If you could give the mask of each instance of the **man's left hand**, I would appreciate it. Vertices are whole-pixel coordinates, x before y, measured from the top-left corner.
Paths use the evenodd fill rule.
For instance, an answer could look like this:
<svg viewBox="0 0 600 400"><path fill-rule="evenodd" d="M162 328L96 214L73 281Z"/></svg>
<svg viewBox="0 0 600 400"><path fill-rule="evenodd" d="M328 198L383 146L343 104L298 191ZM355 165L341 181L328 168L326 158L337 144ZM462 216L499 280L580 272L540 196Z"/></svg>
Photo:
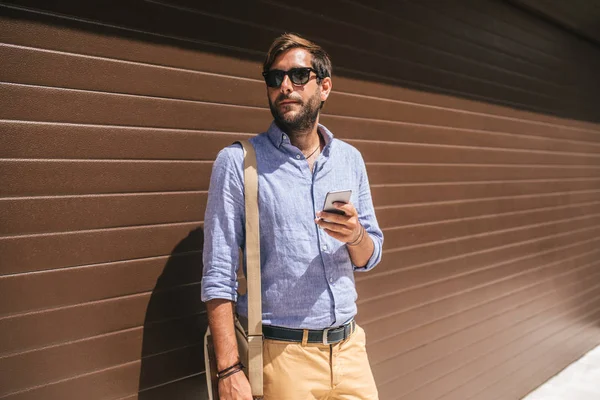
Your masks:
<svg viewBox="0 0 600 400"><path fill-rule="evenodd" d="M358 217L357 211L352 203L346 203L334 202L333 205L339 210L343 211L346 215L341 215L324 211L317 212L315 222L328 234L332 237L344 243L351 243L358 239L361 233L361 226Z"/></svg>

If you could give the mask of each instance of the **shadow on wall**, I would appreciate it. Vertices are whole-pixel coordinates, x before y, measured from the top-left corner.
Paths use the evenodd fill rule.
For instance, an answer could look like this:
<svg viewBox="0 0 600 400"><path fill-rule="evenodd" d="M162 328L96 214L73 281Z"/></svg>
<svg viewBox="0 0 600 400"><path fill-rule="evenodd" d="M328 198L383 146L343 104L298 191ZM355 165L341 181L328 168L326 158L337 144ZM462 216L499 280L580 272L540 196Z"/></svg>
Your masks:
<svg viewBox="0 0 600 400"><path fill-rule="evenodd" d="M69 1L50 2L42 0L3 0L0 13L10 18L27 19L99 33L103 35L155 43L261 63L273 38L286 31L299 33L324 46L332 56L335 76L344 77L454 96L573 119L600 122L595 106L600 85L596 71L600 68L600 48L505 1L493 0L447 2L434 0L360 3L349 1L291 4L246 1L200 2L189 0L128 0L116 2L94 1L81 2ZM245 71L245 77L261 78L257 71ZM118 58L135 60L135 54L121 54Z"/></svg>
<svg viewBox="0 0 600 400"><path fill-rule="evenodd" d="M200 298L200 286L202 275L202 250L204 236L202 228L193 231L174 248L152 293L145 316L140 376L139 381L139 400L163 400L168 398L180 400L201 400L207 398L204 370L203 338L207 325L206 309Z"/></svg>

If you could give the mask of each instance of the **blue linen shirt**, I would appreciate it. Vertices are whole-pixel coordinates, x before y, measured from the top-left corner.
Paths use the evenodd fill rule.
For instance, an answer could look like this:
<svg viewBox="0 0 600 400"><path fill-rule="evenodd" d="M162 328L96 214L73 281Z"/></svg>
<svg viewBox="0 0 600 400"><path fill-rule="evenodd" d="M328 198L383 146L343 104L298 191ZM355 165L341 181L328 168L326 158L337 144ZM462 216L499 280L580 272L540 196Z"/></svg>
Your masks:
<svg viewBox="0 0 600 400"><path fill-rule="evenodd" d="M326 144L311 170L306 159L299 149L292 145L287 135L273 122L268 131L249 139L256 151L258 169L262 294L262 316L264 324L300 329L322 329L343 324L355 316L357 295L354 279L354 271L367 271L381 260L383 237L375 216L365 164L359 151L349 144L334 138L332 133L322 125L318 126ZM204 235L202 300L207 301L218 298L237 301L237 313L247 317L247 296L237 294L237 272L239 264L239 249L245 246L245 216L243 182L243 150L238 143L221 150L213 166L204 223ZM373 240L374 251L366 266L360 268L352 264L346 245L331 237L314 222L316 212L321 211L328 191L352 189L351 200L358 212L360 222Z"/></svg>

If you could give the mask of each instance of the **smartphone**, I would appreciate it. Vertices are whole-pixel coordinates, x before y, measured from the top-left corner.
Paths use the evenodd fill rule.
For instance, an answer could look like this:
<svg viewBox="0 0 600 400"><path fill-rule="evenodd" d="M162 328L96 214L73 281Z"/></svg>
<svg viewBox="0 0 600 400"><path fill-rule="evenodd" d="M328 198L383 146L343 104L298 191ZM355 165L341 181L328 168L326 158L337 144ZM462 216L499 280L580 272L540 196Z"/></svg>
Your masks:
<svg viewBox="0 0 600 400"><path fill-rule="evenodd" d="M346 215L343 211L336 208L333 204L335 202L349 203L351 198L352 190L341 190L337 191L331 191L327 193L323 207L323 211L342 215Z"/></svg>

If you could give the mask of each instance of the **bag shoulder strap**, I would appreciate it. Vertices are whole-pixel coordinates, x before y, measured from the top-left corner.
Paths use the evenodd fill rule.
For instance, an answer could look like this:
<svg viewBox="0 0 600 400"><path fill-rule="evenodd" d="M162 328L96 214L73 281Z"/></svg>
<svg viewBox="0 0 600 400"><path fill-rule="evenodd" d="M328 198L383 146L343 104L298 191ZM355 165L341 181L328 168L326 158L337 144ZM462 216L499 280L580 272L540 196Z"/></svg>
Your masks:
<svg viewBox="0 0 600 400"><path fill-rule="evenodd" d="M256 153L251 143L247 140L238 141L242 145L244 152L244 186L245 204L246 260L248 307L248 374L253 396L263 396L263 365L262 300L261 288L260 255L259 215L258 206L258 179Z"/></svg>

